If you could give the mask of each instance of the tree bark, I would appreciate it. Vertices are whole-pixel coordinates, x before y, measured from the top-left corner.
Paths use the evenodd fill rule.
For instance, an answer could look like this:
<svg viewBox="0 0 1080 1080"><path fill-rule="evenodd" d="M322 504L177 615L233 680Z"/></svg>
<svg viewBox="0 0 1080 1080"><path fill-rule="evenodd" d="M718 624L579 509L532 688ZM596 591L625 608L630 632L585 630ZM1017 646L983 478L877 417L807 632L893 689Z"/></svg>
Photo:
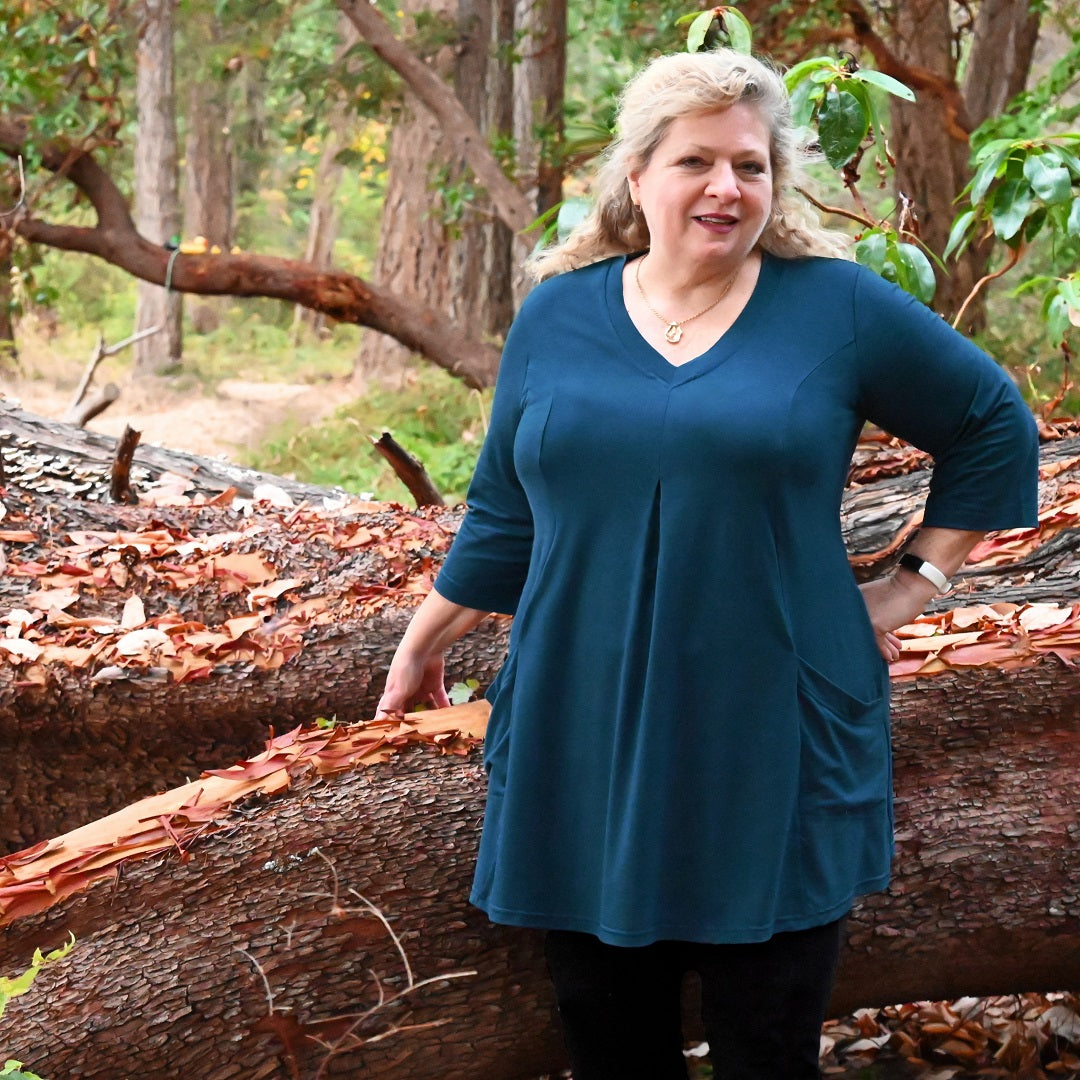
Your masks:
<svg viewBox="0 0 1080 1080"><path fill-rule="evenodd" d="M521 39L517 47L520 59L513 69L513 125L518 179L538 218L561 201L564 175L563 149L567 22L568 12L566 0L516 0L513 20ZM515 277L515 302L519 304L529 288L520 267Z"/></svg>
<svg viewBox="0 0 1080 1080"><path fill-rule="evenodd" d="M204 63L189 76L185 138L183 218L185 238L204 237L208 248L228 252L234 243L233 146L230 134L227 77L220 66L210 71ZM196 332L207 333L218 327L224 306L221 300L204 299L189 306L188 317ZM221 23L215 16L202 33L207 35L206 48L212 48Z"/></svg>
<svg viewBox="0 0 1080 1080"><path fill-rule="evenodd" d="M14 315L15 301L12 286L12 234L6 230L0 231L0 373L10 372L17 365L18 358ZM0 182L0 198L6 207L14 204L18 197L9 201L9 191L4 184Z"/></svg>
<svg viewBox="0 0 1080 1080"><path fill-rule="evenodd" d="M428 100L411 88L406 92L401 116L394 125L388 150L389 170L382 217L377 261L373 276L395 292L424 303L486 341L503 337L513 313L512 232L500 217L492 193L476 187L474 158L444 117L432 111ZM461 37L451 46L445 46L422 68L434 79L447 79L440 97L462 111L482 141L484 155L491 140L508 137L512 127L509 51L513 33L511 0L445 0L434 6L427 0L412 0L402 8L408 16L421 12L457 22ZM409 360L409 350L384 335L364 335L355 367L357 380L398 375ZM364 21L382 20L375 9L365 4ZM375 28L356 22L366 37ZM353 18L355 7L341 6Z"/></svg>
<svg viewBox="0 0 1080 1080"><path fill-rule="evenodd" d="M178 160L173 51L175 0L143 0L136 63L136 97L138 124L135 142L135 229L152 244L162 245L181 230L178 188ZM180 294L143 281L138 286L136 310L136 332L162 325L162 333L149 336L135 343L135 377L161 374L180 364L182 353Z"/></svg>

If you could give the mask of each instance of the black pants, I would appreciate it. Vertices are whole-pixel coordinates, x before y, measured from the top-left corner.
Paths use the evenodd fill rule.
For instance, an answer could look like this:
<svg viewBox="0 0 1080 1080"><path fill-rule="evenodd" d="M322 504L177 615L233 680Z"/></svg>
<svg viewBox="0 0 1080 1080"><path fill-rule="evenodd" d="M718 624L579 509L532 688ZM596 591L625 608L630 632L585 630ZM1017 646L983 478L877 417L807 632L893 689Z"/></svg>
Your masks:
<svg viewBox="0 0 1080 1080"><path fill-rule="evenodd" d="M589 934L550 930L545 949L575 1080L686 1080L680 1004L682 978L687 971L698 971L702 986L702 1016L716 1080L818 1080L820 1032L833 985L842 919L824 926L777 935L763 943L714 945L664 941L640 948L611 947Z"/></svg>

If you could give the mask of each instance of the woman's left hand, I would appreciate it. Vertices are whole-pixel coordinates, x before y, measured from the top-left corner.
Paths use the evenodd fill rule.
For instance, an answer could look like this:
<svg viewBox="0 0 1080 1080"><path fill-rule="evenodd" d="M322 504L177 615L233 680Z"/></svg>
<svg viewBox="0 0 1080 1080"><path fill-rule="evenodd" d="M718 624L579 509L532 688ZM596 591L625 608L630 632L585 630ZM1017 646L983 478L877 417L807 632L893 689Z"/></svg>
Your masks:
<svg viewBox="0 0 1080 1080"><path fill-rule="evenodd" d="M863 583L860 588L873 627L879 650L886 661L891 662L900 657L900 642L893 631L911 622L921 614L929 601L936 594L933 585L916 575L904 573L902 575L894 574Z"/></svg>

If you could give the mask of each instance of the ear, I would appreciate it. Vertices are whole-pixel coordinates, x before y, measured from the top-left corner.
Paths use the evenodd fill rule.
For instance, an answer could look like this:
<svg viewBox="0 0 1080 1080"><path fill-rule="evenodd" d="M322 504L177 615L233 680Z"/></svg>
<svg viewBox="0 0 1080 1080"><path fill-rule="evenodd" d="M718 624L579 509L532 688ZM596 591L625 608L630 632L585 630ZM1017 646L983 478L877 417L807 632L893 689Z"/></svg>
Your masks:
<svg viewBox="0 0 1080 1080"><path fill-rule="evenodd" d="M640 173L635 171L627 174L627 183L631 201L635 206L639 206L641 202L639 177Z"/></svg>

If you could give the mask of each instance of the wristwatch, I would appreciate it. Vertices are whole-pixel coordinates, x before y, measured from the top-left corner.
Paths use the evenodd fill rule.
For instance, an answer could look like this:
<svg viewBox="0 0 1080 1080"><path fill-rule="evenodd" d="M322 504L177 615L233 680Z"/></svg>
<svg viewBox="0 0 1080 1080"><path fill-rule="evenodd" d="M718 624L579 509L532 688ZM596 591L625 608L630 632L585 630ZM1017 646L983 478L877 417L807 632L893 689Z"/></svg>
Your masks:
<svg viewBox="0 0 1080 1080"><path fill-rule="evenodd" d="M943 572L931 563L912 553L908 552L900 556L898 565L922 576L934 585L940 595L946 595L951 589L949 580Z"/></svg>

